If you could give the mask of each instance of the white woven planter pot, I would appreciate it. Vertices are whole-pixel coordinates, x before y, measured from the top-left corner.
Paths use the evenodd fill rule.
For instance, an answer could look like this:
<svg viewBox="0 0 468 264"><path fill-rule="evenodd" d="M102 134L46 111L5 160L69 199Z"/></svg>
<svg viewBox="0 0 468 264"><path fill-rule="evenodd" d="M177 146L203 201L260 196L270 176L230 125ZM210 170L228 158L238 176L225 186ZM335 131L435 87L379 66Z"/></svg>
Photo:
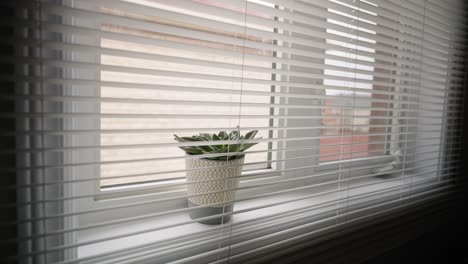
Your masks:
<svg viewBox="0 0 468 264"><path fill-rule="evenodd" d="M238 188L239 184L239 177L241 174L244 161L244 157L238 159L226 161L211 160L205 159L186 159L186 169L188 170L186 176L187 180L188 202L189 207L201 206L205 206L204 208L192 209L190 213L191 218L195 220L199 218L230 212L232 212L233 206L233 201L235 197L235 191L224 191ZM220 224L230 220L230 215L226 216L207 220L201 220L197 222L207 224ZM211 194L197 195L203 193L209 193Z"/></svg>

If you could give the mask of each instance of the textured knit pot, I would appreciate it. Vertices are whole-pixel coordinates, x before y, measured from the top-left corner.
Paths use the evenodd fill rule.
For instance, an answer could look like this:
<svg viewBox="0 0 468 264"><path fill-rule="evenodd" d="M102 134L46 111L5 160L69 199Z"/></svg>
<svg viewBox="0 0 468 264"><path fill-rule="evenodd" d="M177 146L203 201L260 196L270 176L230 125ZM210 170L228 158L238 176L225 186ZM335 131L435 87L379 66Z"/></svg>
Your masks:
<svg viewBox="0 0 468 264"><path fill-rule="evenodd" d="M187 179L188 207L203 207L190 210L190 217L200 223L214 225L224 223L230 220L230 215L227 215L205 220L196 220L200 218L232 212L233 208L233 203L235 196L235 191L222 191L225 190L232 190L238 188L239 184L239 177L241 174L244 161L244 156L241 158L225 161L202 159L186 159ZM203 193L209 193L211 194L197 195Z"/></svg>

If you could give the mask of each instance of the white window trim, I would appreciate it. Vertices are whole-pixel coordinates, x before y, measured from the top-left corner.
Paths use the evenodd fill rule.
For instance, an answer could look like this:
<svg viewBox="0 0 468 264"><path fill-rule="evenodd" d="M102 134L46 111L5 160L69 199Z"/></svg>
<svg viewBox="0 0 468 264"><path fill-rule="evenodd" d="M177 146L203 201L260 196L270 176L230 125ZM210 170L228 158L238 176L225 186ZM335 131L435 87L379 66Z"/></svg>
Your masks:
<svg viewBox="0 0 468 264"><path fill-rule="evenodd" d="M149 199L155 199L163 197L172 197L185 195L185 191L180 189L168 189L166 193L151 193L155 188L149 188L143 187L128 189L123 192L118 190L108 192L101 197L106 199L97 199L91 198L75 203L74 208L79 211L90 209L98 209L112 206L124 203L129 203L145 201ZM315 168L305 175L312 175L318 171L322 171L330 169L340 162L344 162L350 164L356 162L362 165L371 164L382 158L383 165L392 161L393 157L388 155L373 157L326 162L321 163L319 167ZM98 216L93 215L84 217L78 217L73 221L72 225L84 225L107 220L111 220L130 215L139 214L133 210L125 211L120 208L118 213L105 213ZM271 183L285 177L298 177L293 173L278 173L273 170L261 171L266 176L256 180L254 173L249 179L240 183L240 188L246 187L263 183ZM95 181L96 184L85 183L76 184L70 195L74 196L94 194L100 192L99 181ZM101 235L105 237L109 234L103 228L101 232L97 231L94 237L85 232L78 232L75 238L78 241L83 241L97 237ZM72 179L79 179L81 174L89 178L89 171L85 172L81 171L81 168L74 168L70 173ZM186 201L183 199L179 199L172 205L181 208L186 206ZM78 250L85 250L78 254L78 257L88 254L97 253L83 247ZM107 241L108 244L103 246L102 250L109 248L115 248L115 241ZM142 208L139 213L143 214L149 210L155 210L154 205L148 205L146 208ZM74 123L71 129L79 128L80 124ZM325 211L335 211L334 207L328 207ZM130 197L122 198L121 193L131 195ZM241 206L249 206L248 202L238 205ZM277 165L281 168L285 167L289 164ZM283 152L277 156L285 157ZM76 157L70 157L72 163ZM99 173L99 168L96 168L95 173ZM281 121L286 125L288 120ZM275 190L272 186L268 191ZM130 241L136 237L129 237ZM72 111L77 111L80 109L72 109ZM102 248L95 246L95 249ZM232 221L236 223L236 218ZM75 143L71 142L72 146ZM302 154L296 153L300 156ZM177 217L184 217L179 215Z"/></svg>
<svg viewBox="0 0 468 264"><path fill-rule="evenodd" d="M346 208L360 205L360 208L364 202L368 206L377 206L376 211L380 211L380 204L384 208L389 203L399 205L406 205L418 196L406 196L409 200L401 200L402 195L401 188L409 188L406 193L411 194L413 185L421 184L420 191L427 191L440 183L423 177L415 177L411 186L397 182L384 182L375 185L360 187L350 192L345 188L340 193L312 198L295 203L293 208L289 205L277 206L273 208L265 208L262 212L252 211L244 213L225 226L218 226L218 228L229 228L229 224L236 225L255 218L260 214L269 215L265 211L274 211L276 215L291 209L297 209L313 205L331 203L332 205L317 208L309 212L309 216L303 219L295 219L305 223L314 224L313 217L323 218L331 218L331 221L339 221L337 225L346 223L346 211L342 211L343 215L336 216L336 211L346 203ZM78 257L84 257L113 251L117 252L124 249L135 248L131 253L125 252L125 256L132 256L139 253L145 253L149 250L156 250L158 245L140 250L140 246L155 244L161 239L167 239L173 236L190 233L191 234L209 231L217 226L209 226L195 223L184 227L180 226L166 230L144 232L126 237L102 242L88 246L83 246L78 249ZM123 231L116 231L120 228L104 228L90 232L83 232L80 236L79 242L91 241L96 239L105 238L132 231L156 229L161 226L180 221L190 220L187 215L181 213L165 217L156 221L149 219L128 225L122 226ZM257 206L263 203L270 203L271 199L255 201L244 201L239 204L239 210ZM275 203L296 198L310 193L302 192L281 195L275 198ZM236 228L236 232L244 233L243 237L247 239L249 230L258 228L259 224L248 224ZM344 201L335 203L333 199L339 199L348 195L352 198L356 196L364 195L364 198L358 198L353 202ZM282 229L289 221L267 224L272 228ZM211 238L212 234L205 234L201 237L193 239L199 243ZM371 194L391 187L395 187L386 194ZM260 224L264 230L266 224L263 220ZM318 223L317 232L322 232ZM215 238L220 238L218 230ZM185 241L190 245L195 241ZM173 245L180 250L179 245ZM374 178L374 182L380 180Z"/></svg>
<svg viewBox="0 0 468 264"><path fill-rule="evenodd" d="M96 178L96 181L76 184L77 186L74 191L74 195L95 196L95 198L80 199L76 206L80 210L96 210L102 208L110 207L125 203L143 202L153 198L167 198L184 195L185 191L184 187L162 187L163 183L160 184L136 185L123 189L115 188L114 190L106 191L101 190L99 181L100 165L96 165L93 171L84 171L80 167L72 169L73 179L78 179L82 175L88 178L92 176ZM299 177L298 173L292 172L276 172L276 170L282 171L282 168L289 168L299 167L307 161L301 160L290 160L286 162L275 162L275 168L249 173L245 173L246 179L240 183L240 188L256 185L271 183L281 179L288 178ZM319 153L318 148L310 151L306 150L298 151L294 154L296 157L305 156L317 156L313 162L314 168L308 169L306 174L311 174L318 171L322 172L328 169L332 169L336 163L348 164L348 165L357 161L359 165L364 164L371 164L380 159L384 160L382 164L387 164L393 160L380 157L372 157L325 162L319 162L318 157ZM80 224L84 224L107 220L104 218L87 215L84 217L79 217ZM133 209L126 213L125 210L119 209L118 215L128 215L143 214L150 209L154 209L154 205L148 205L147 209L143 208L139 213ZM277 159L288 159L292 157L285 154L286 151L277 152ZM182 208L186 206L186 200L182 199L173 205ZM71 129L79 129L82 124L76 122L71 125ZM98 21L87 21L96 27L100 27L101 23ZM286 126L288 122L287 119L278 121L281 126ZM288 134L281 130L278 136L283 137L288 137ZM115 219L115 215L111 214L105 214L109 219ZM288 87L280 88L289 92L294 92ZM287 109L282 109L281 114L288 115ZM100 142L98 136L91 144ZM279 188L272 187L267 190L279 190ZM311 93L318 92L310 88ZM321 121L317 118L317 127ZM93 126L100 126L97 121ZM100 107L96 106L96 111L99 111ZM75 107L73 111L81 111ZM101 55L96 55L96 61ZM73 156L71 162L74 162L75 158ZM316 99L310 99L316 103ZM303 154L306 152L311 152L306 155ZM289 144L287 143L280 143L283 145Z"/></svg>

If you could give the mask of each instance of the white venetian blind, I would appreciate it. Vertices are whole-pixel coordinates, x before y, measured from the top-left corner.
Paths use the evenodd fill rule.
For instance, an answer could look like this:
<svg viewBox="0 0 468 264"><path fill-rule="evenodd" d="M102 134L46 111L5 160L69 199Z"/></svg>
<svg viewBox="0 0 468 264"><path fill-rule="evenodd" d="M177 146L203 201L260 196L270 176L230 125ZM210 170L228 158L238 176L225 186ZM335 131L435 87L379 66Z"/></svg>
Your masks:
<svg viewBox="0 0 468 264"><path fill-rule="evenodd" d="M14 138L15 146L1 153L15 156L15 165L1 170L16 174L16 182L4 189L17 191L16 201L3 206L17 208L17 219L0 224L17 228L18 236L4 243L18 245L18 252L4 261L30 263L242 263L268 261L273 252L286 252L290 246L317 240L336 230L444 198L457 187L454 180L459 163L466 57L466 11L463 1L297 0L182 0L178 1L146 0L87 1L83 0L39 0L2 3L8 16L0 22L11 36L0 41L12 53L4 63L13 70L1 76L2 82L15 88L2 93L2 100L14 103L15 113L2 115L15 127L1 136ZM173 137L224 131L238 131L242 134L258 129L258 138L243 143L259 143L244 152L245 160L239 186L234 189L234 209L194 219L188 214L205 206L187 207L188 187L203 182L186 182L186 161L226 155L222 154L187 155L178 147L217 144L239 144L238 140L179 143ZM227 223L216 225L199 224L199 220L217 219L221 216L232 218ZM229 165L219 165L220 172Z"/></svg>

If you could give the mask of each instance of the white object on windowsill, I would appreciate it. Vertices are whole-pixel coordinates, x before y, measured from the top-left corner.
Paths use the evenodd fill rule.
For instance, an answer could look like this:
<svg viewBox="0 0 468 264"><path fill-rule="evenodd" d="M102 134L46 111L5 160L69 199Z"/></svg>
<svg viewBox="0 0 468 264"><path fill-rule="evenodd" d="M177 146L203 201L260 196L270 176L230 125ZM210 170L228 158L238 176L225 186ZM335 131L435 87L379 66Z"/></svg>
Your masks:
<svg viewBox="0 0 468 264"><path fill-rule="evenodd" d="M388 174L397 169L401 166L401 151L399 150L397 150L390 155L394 157L394 160L389 164L385 166L377 168L372 169L372 173L382 175Z"/></svg>

